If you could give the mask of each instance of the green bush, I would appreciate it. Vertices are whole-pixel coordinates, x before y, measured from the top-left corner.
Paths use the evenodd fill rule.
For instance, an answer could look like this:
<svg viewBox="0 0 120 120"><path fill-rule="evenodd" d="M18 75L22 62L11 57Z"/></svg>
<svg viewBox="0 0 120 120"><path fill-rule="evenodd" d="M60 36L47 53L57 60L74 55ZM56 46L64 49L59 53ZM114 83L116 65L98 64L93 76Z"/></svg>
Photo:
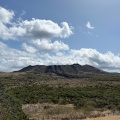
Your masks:
<svg viewBox="0 0 120 120"><path fill-rule="evenodd" d="M119 93L120 89L120 85L116 86L112 86L108 85L99 84L95 86L78 87L74 88L64 88L50 87L46 85L47 86L42 86L36 85L25 87L19 88L15 88L11 89L11 93L23 103L29 103L46 102L51 102L57 104L57 103L62 104L73 104L77 107L81 108L82 107L90 106L96 108L104 108L108 106L108 105L112 105L111 108L112 109L120 109L120 107L117 106L120 105L120 95ZM114 105L115 107L113 108L112 106Z"/></svg>

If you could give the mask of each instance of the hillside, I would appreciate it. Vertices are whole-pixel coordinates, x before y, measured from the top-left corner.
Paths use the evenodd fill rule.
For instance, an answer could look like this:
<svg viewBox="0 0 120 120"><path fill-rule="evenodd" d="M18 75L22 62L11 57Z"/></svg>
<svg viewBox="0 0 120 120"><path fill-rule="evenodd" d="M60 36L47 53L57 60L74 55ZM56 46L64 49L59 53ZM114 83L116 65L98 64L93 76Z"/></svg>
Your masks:
<svg viewBox="0 0 120 120"><path fill-rule="evenodd" d="M37 120L38 118L48 120L52 119L65 120L63 119L72 120L76 120L84 118L97 116L97 117L106 115L103 111L110 111L109 113L120 114L120 93L119 95L120 87L120 74L109 73L101 70L92 66L86 65L82 66L78 64L74 64L72 65L56 65L46 66L42 65L30 66L24 68L18 71L9 73L5 73L1 72L0 75L0 113L1 111L0 119L3 120L11 119L15 120L28 119L26 118ZM98 113L94 113L95 110ZM71 114L75 114L72 117Z"/></svg>
<svg viewBox="0 0 120 120"><path fill-rule="evenodd" d="M72 65L56 65L46 66L42 65L30 66L24 68L18 71L19 72L29 72L37 74L43 73L48 74L46 73L51 73L51 74L53 73L57 75L71 78L76 78L87 77L91 77L93 75L97 75L95 74L100 75L106 74L108 73L92 66L88 65L83 65L83 66L78 64L74 64Z"/></svg>

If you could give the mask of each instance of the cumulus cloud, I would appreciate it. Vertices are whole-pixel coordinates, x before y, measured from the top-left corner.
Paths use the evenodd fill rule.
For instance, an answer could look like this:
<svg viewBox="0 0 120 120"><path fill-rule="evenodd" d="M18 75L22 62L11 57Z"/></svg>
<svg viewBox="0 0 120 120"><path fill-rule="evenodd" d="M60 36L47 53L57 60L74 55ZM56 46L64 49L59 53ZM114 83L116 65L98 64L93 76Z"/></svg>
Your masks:
<svg viewBox="0 0 120 120"><path fill-rule="evenodd" d="M30 21L26 20L21 22L20 24L21 28L24 28L22 29L26 30L26 34L22 36L24 36L32 38L31 37L34 39L52 39L53 37L57 37L64 38L68 37L72 34L73 34L72 30L70 29L73 27L69 27L68 23L66 22L61 23L62 27L58 26L58 24L53 22L54 21L48 20L33 19Z"/></svg>
<svg viewBox="0 0 120 120"><path fill-rule="evenodd" d="M68 37L72 34L73 34L72 29L73 27L68 25L68 23L66 22L62 22L60 27L57 23L56 23L50 20L45 20L37 19L33 18L32 20L24 20L17 22L12 22L13 19L15 14L14 13L12 10L8 10L2 7L0 7L0 23L2 27L0 30L0 37L3 39L18 39L18 37L22 37L28 39L51 39L55 37L63 38L67 38ZM7 37L4 36L7 35ZM3 33L5 34L2 34Z"/></svg>
<svg viewBox="0 0 120 120"><path fill-rule="evenodd" d="M12 10L8 10L2 7L0 7L0 38L4 40L20 40L18 41L22 40L26 41L22 46L24 50L25 50L28 52L42 51L43 50L47 51L62 50L68 50L69 48L69 46L60 41L54 39L54 41L51 40L54 38L66 38L73 34L73 30L72 32L73 27L68 25L68 23L66 22L62 22L61 25L59 25L56 23L50 20L45 20L37 19L33 18L32 20L26 20L14 21L13 23L12 19L13 20L15 15L13 11ZM23 13L25 13L24 10ZM37 49L39 50L36 50Z"/></svg>
<svg viewBox="0 0 120 120"><path fill-rule="evenodd" d="M37 51L37 49L36 48L25 43L24 44L23 42L22 47L26 52L32 53L36 53Z"/></svg>
<svg viewBox="0 0 120 120"><path fill-rule="evenodd" d="M14 12L15 11L4 9L6 8L0 7L0 38L5 39L3 40L13 39L17 39L17 36L22 36L25 32L25 30L23 29L18 25L14 22L11 20L13 20L15 15Z"/></svg>
<svg viewBox="0 0 120 120"><path fill-rule="evenodd" d="M4 22L0 22L2 26L2 29L1 27L0 32L4 31L4 34L1 34L0 37L4 39L16 39L14 38L18 39L18 37L19 37L27 39L51 39L55 37L63 38L67 38L68 37L72 34L73 34L72 29L72 27L69 27L68 23L66 22L61 23L62 27L58 26L59 25L50 20L43 20L37 19L33 19L30 21L26 20L21 22L18 24L16 24L10 27L6 27L8 26L2 23ZM9 36L5 38L4 35L5 34L9 34Z"/></svg>
<svg viewBox="0 0 120 120"><path fill-rule="evenodd" d="M15 17L14 11L5 9L6 8L0 7L0 38L3 40L16 40L22 44L21 48L23 48L21 50L10 48L9 46L2 42L0 42L0 71L12 71L17 70L29 65L43 65L64 64L71 64L78 63L82 65L87 64L103 69L107 70L111 70L115 69L119 70L120 68L120 58L118 55L114 55L112 52L108 52L103 54L94 49L90 49L84 48L77 50L70 49L68 45L63 42L62 42L55 39L66 38L73 34L72 28L74 27L69 26L67 22L62 22L60 26L56 23L50 20L44 20L38 19L26 20L14 21L14 15ZM92 27L89 21L86 26L89 29L94 29L94 27Z"/></svg>
<svg viewBox="0 0 120 120"><path fill-rule="evenodd" d="M89 21L88 21L86 25L87 28L90 29L94 29L94 28Z"/></svg>
<svg viewBox="0 0 120 120"><path fill-rule="evenodd" d="M79 50L73 50L71 51L73 55L76 55L80 57L81 58L83 58L83 62L81 63L84 63L92 65L103 69L112 68L120 68L120 57L117 55L112 54L114 53L108 52L103 54L94 49L89 49L83 48Z"/></svg>
<svg viewBox="0 0 120 120"><path fill-rule="evenodd" d="M57 52L52 54L45 52L47 53L39 52L41 53L37 52L36 54L31 51L35 51L36 52L34 48L25 44L23 44L24 48L26 48L27 49L22 51L11 48L10 48L5 44L1 42L0 43L0 50L1 48L0 55L0 70L3 71L12 71L17 70L29 65L44 65L65 64L71 64L78 63L82 65L88 64L105 70L118 70L120 69L120 57L117 55L112 54L114 53L108 52L103 54L94 49L91 49L83 48L79 50L70 50L66 52ZM9 55L8 53L9 50Z"/></svg>
<svg viewBox="0 0 120 120"><path fill-rule="evenodd" d="M39 55L24 51L24 50L22 51L8 47L7 45L1 42L0 43L0 64L1 62L0 67L0 71L13 71L21 68L28 65L32 64L32 65L36 64L40 64L41 63L40 58L38 61ZM9 51L9 55L8 53Z"/></svg>
<svg viewBox="0 0 120 120"><path fill-rule="evenodd" d="M5 23L11 23L11 19L12 20L14 16L14 12L12 10L8 10L0 6L0 22L7 24Z"/></svg>
<svg viewBox="0 0 120 120"><path fill-rule="evenodd" d="M57 41L53 42L47 40L43 40L37 39L38 40L34 40L30 42L30 45L29 45L25 43L22 44L22 48L26 51L32 53L34 53L44 51L48 52L49 51L57 51L55 52L62 50L69 50L69 46L60 41L61 42Z"/></svg>
<svg viewBox="0 0 120 120"><path fill-rule="evenodd" d="M55 37L64 38L69 37L72 33L72 31L68 24L69 23L64 22L60 24L62 24L62 27L59 27L58 24L55 23L50 20L45 20L33 19L30 21L24 20L26 21L21 22L19 29L21 29L22 32L20 33L23 33L23 37L26 39L29 39L29 43L30 41L31 45L34 45L38 50L39 51L48 51L69 50L69 46L60 41L58 41L52 42L51 39ZM24 33L24 29L26 32Z"/></svg>
<svg viewBox="0 0 120 120"><path fill-rule="evenodd" d="M51 39L55 37L63 38L67 38L68 37L72 34L73 34L72 29L72 27L69 27L68 23L66 22L61 23L62 27L58 26L58 24L53 22L54 21L48 20L33 19L30 21L26 20L21 22L18 24L13 25L10 27L6 27L8 26L2 23L4 22L0 22L0 23L2 27L0 30L0 33L3 33L4 31L4 34L0 34L0 36L2 39L18 39L18 37L24 38L28 40L29 39ZM5 34L8 34L6 38L5 38Z"/></svg>
<svg viewBox="0 0 120 120"><path fill-rule="evenodd" d="M42 39L43 40L38 39L36 40L31 41L32 44L40 51L44 50L45 51L54 51L65 50L69 50L69 46L60 41L59 43L59 41L51 42L49 39L49 41L45 39L44 40Z"/></svg>
<svg viewBox="0 0 120 120"><path fill-rule="evenodd" d="M64 22L62 23L62 27L59 27L58 24L55 23L49 20L44 20L34 19L30 20L32 21L27 21L27 20L22 22L21 25L21 26L26 32L24 36L24 37L28 39L28 38L31 39L31 38L33 39L29 42L32 44L39 50L41 51L43 50L48 51L69 50L69 46L65 44L62 42L55 40L57 41L53 42L50 40L55 37L65 38L70 36L72 34L72 30L71 29L68 25L68 23Z"/></svg>

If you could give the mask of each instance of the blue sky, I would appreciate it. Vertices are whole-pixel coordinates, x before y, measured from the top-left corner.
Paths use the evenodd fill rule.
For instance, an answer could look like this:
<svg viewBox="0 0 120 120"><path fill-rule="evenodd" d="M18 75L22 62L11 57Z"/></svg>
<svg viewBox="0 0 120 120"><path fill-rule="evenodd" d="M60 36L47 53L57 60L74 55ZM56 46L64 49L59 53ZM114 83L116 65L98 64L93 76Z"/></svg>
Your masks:
<svg viewBox="0 0 120 120"><path fill-rule="evenodd" d="M78 63L82 65L87 64L92 65L101 69L109 71L115 71L120 72L120 51L119 47L120 41L119 42L120 36L120 15L119 17L120 9L120 0L103 0L99 1L95 0L54 0L50 1L46 0L34 0L36 1L28 0L22 0L18 1L14 0L10 1L4 0L0 0L0 46L1 51L0 52L0 71L12 71L17 70L29 65L34 65L38 64L40 65L65 64L69 64Z"/></svg>

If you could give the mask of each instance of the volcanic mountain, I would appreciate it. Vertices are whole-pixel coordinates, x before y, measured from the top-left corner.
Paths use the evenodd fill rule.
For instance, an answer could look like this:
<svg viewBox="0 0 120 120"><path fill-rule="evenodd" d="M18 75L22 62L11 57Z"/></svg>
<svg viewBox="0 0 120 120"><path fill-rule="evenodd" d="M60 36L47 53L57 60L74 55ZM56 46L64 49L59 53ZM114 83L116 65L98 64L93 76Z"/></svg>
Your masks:
<svg viewBox="0 0 120 120"><path fill-rule="evenodd" d="M55 74L61 76L73 78L88 77L92 76L93 75L103 75L108 73L104 71L89 65L83 65L83 66L78 64L74 64L72 65L49 65L51 66L39 65L31 66L31 65L22 69L16 72L28 72L36 74Z"/></svg>

